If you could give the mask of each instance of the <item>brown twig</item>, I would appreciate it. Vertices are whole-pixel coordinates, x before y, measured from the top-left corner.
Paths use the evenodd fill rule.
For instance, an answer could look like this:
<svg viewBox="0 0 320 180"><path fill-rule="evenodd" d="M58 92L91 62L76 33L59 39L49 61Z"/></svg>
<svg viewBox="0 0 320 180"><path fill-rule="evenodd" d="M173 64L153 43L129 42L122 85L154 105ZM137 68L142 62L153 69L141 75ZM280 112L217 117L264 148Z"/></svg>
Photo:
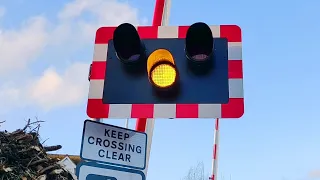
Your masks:
<svg viewBox="0 0 320 180"><path fill-rule="evenodd" d="M39 159L41 160L33 161L31 164L30 162L30 166L37 165L45 162L49 162L48 161L47 159Z"/></svg>
<svg viewBox="0 0 320 180"><path fill-rule="evenodd" d="M60 149L63 147L61 145L57 145L55 146L45 146L44 149L46 152L53 151L55 151Z"/></svg>
<svg viewBox="0 0 320 180"><path fill-rule="evenodd" d="M40 124L39 124L29 132L34 132L35 130L40 128Z"/></svg>
<svg viewBox="0 0 320 180"><path fill-rule="evenodd" d="M43 169L39 172L39 175L41 175L46 172L50 170L53 170L59 168L57 165L52 165L50 166L49 166Z"/></svg>
<svg viewBox="0 0 320 180"><path fill-rule="evenodd" d="M30 118L29 118L26 125L25 126L22 130L23 131L24 131L29 127L31 119L30 121Z"/></svg>
<svg viewBox="0 0 320 180"><path fill-rule="evenodd" d="M44 140L41 144L43 145L49 138L48 138Z"/></svg>

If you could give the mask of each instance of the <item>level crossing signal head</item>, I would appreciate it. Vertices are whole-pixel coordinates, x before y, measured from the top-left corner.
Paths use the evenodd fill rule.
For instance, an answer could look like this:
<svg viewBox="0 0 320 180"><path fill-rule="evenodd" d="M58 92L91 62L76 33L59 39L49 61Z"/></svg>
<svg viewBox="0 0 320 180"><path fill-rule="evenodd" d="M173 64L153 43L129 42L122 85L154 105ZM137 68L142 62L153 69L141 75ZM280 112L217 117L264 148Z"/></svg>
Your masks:
<svg viewBox="0 0 320 180"><path fill-rule="evenodd" d="M188 26L142 26L136 27L128 23L124 23L116 27L103 27L97 30L95 52L96 61L92 65L92 72L90 72L90 89L88 105L88 116L94 118L134 118L138 117L153 118L229 118L242 116L243 110L242 57L241 31L237 25L223 25L209 26L201 21ZM234 109L239 109L239 112L226 114L225 112L233 112ZM141 108L149 106L150 112L143 114L149 109ZM106 59L104 66L101 60ZM98 112L105 113L99 116ZM159 103L162 106L154 106ZM98 107L97 103L103 104ZM188 111L189 107L194 109Z"/></svg>

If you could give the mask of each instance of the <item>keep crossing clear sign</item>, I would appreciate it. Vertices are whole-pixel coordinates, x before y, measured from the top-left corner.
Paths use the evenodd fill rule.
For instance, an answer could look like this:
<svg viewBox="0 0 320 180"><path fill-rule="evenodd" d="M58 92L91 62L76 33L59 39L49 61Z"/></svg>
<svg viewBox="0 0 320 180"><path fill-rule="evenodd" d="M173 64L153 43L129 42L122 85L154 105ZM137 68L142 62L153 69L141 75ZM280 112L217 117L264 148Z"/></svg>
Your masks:
<svg viewBox="0 0 320 180"><path fill-rule="evenodd" d="M89 161L94 161L107 164L120 166L138 169L145 170L146 162L147 134L124 128L111 125L89 120L85 120L84 125L83 134L80 155L81 159Z"/></svg>

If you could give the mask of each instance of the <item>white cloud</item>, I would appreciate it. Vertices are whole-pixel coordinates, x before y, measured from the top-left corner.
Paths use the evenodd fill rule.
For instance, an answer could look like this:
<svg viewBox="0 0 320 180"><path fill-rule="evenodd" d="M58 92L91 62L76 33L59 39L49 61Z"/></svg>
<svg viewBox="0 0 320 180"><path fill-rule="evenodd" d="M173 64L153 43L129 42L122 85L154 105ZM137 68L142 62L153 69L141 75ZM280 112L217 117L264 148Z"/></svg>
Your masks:
<svg viewBox="0 0 320 180"><path fill-rule="evenodd" d="M61 107L73 105L78 104L84 101L87 96L87 92L89 83L87 82L89 64L81 63L74 63L67 68L62 74L58 74L54 67L50 67L44 71L39 77L33 77L26 82L22 85L16 82L14 83L7 83L1 86L0 97L1 102L7 102L0 104L0 109L4 112L11 108L17 107L34 106L39 107L47 111L57 107Z"/></svg>
<svg viewBox="0 0 320 180"><path fill-rule="evenodd" d="M146 21L140 21L138 17L138 10L126 3L113 0L75 0L68 3L57 13L58 23L51 22L45 17L33 17L27 20L22 25L19 29L0 29L0 63L0 76L10 77L10 73L19 71L22 74L24 70L28 68L29 63L34 61L41 54L45 48L50 47L50 49L63 49L68 51L70 44L85 45L92 43L97 29L102 26L106 26L117 25L124 22L129 22L133 24L137 24L146 23ZM10 102L10 104L6 104L5 108L30 105L35 105L47 110L58 107L73 105L83 102L83 99L87 97L88 83L87 76L90 59L87 64L76 62L66 67L64 72L59 74L54 63L47 65L51 68L44 69L42 75L38 77L30 77L23 81L3 82L0 86L0 102ZM90 16L89 20L85 20L84 16Z"/></svg>
<svg viewBox="0 0 320 180"><path fill-rule="evenodd" d="M129 22L135 24L139 24L138 15L138 9L134 8L125 2L120 3L116 0L76 0L72 2L67 4L66 4L64 8L59 12L58 17L62 20L73 20L75 19L82 20L78 18L84 13L90 13L94 17L93 24L92 21L93 20L87 21L88 25L90 21L93 25L117 25L124 22Z"/></svg>
<svg viewBox="0 0 320 180"><path fill-rule="evenodd" d="M125 2L120 3L116 0L76 0L72 2L67 4L66 4L64 8L59 12L58 16L60 20L60 29L69 29L71 28L76 31L72 31L73 36L68 38L73 38L77 37L78 41L80 36L81 40L88 41L88 40L92 42L95 32L99 27L104 26L115 26L120 24L124 22L128 22L135 25L142 24L146 24L146 19L138 20L138 9L134 8ZM90 16L89 20L84 20L82 17L83 14L87 14Z"/></svg>
<svg viewBox="0 0 320 180"><path fill-rule="evenodd" d="M48 38L48 34L45 29L47 22L45 18L41 17L34 17L24 22L20 29L16 30L12 29L11 30L1 29L0 40L0 57L1 55L0 62L0 76L7 74L16 70L20 70L26 68L27 64L31 62L35 57L41 53L47 42Z"/></svg>
<svg viewBox="0 0 320 180"><path fill-rule="evenodd" d="M64 106L77 104L81 102L87 95L88 83L87 79L88 75L88 70L89 64L78 63L74 63L66 69L64 73L60 75L56 72L54 68L50 68L46 69L42 75L38 78L28 84L26 92L27 100L32 103L44 108L48 110L52 108Z"/></svg>

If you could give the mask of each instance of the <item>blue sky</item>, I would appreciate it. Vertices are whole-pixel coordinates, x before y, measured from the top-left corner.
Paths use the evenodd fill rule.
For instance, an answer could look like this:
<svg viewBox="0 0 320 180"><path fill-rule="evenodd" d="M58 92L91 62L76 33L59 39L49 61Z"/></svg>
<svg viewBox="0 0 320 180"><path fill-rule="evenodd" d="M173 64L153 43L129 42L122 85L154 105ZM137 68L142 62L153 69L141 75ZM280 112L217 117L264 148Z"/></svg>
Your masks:
<svg viewBox="0 0 320 180"><path fill-rule="evenodd" d="M219 178L227 180L230 174L233 180L313 180L320 179L320 126L318 113L320 98L319 44L320 40L319 2L315 0L293 1L213 0L201 0L195 1L173 0L169 25L187 25L199 21L203 21L210 25L223 24L237 24L241 26L243 35L244 86L245 90L245 115L240 119L221 119L221 131L219 165ZM43 139L48 139L47 144L62 144L64 148L56 153L79 154L83 122L87 118L85 113L88 84L86 80L87 66L92 60L94 34L92 30L101 25L112 25L127 21L138 23L151 24L155 1L145 0L120 1L112 0L42 1L38 0L30 1L23 0L11 1L0 0L0 60L2 68L0 68L0 109L1 119L8 121L0 128L10 130L22 127L26 119L36 117L47 122L42 124L41 133ZM210 119L178 120L161 120L156 120L148 176L149 180L172 179L181 179L192 166L203 160L206 174L211 168L214 120ZM108 123L123 126L125 120L104 120ZM135 121L131 120L130 127L134 128ZM35 16L39 17L30 22L30 18Z"/></svg>

